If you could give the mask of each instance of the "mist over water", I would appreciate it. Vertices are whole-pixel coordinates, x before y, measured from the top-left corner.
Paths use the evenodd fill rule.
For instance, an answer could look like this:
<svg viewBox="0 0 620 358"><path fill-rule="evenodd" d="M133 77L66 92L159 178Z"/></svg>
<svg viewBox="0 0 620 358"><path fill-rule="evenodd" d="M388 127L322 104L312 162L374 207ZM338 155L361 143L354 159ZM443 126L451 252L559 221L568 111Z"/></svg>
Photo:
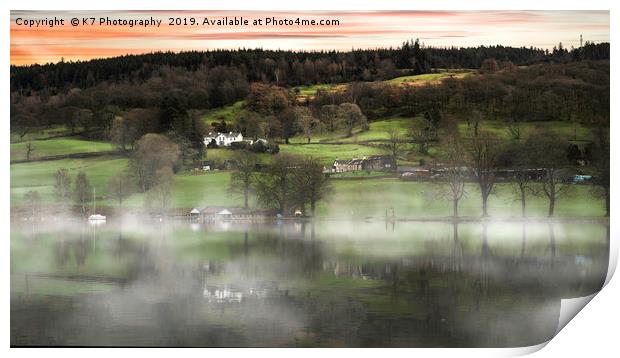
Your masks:
<svg viewBox="0 0 620 358"><path fill-rule="evenodd" d="M534 345L552 338L557 326L561 299L593 294L601 288L607 271L609 249L608 226L593 223L443 222L288 221L268 223L218 222L209 224L182 222L139 222L128 219L96 226L76 222L15 223L11 232L11 345L263 347L297 346L410 347L506 347Z"/></svg>

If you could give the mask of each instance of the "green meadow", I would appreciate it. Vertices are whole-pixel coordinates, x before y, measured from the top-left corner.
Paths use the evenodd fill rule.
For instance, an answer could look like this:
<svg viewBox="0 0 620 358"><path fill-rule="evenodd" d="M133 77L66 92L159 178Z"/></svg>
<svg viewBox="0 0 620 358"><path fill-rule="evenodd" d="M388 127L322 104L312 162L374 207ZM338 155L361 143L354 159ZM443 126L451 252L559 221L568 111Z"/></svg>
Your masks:
<svg viewBox="0 0 620 358"><path fill-rule="evenodd" d="M22 138L17 133L11 132L10 138L11 142L19 142L31 140L44 139L59 136L70 136L72 131L65 126L61 125L58 125L51 128L45 128L34 130L32 130L24 135Z"/></svg>
<svg viewBox="0 0 620 358"><path fill-rule="evenodd" d="M469 76L475 74L475 70L469 70L465 69L459 70L449 70L441 69L436 72L427 74L402 76L383 81L377 81L393 85L415 85L434 84L444 79L452 77L453 78L461 79ZM345 88L347 84L336 84L322 83L324 84L304 85L293 87L293 91L299 96L297 97L306 98L315 96L319 90L332 91L340 90Z"/></svg>
<svg viewBox="0 0 620 358"><path fill-rule="evenodd" d="M79 153L87 153L105 151L111 151L115 149L114 144L103 142L98 142L69 137L61 137L63 138L44 139L31 141L32 147L30 158L32 160L43 157ZM20 142L10 144L11 156L11 160L26 160L26 142Z"/></svg>
<svg viewBox="0 0 620 358"><path fill-rule="evenodd" d="M331 164L336 159L342 159L361 158L366 156L386 154L386 152L381 148L367 146L355 144L292 144L288 145L280 145L280 153L286 153L295 155L310 156L315 157L325 164Z"/></svg>
<svg viewBox="0 0 620 358"><path fill-rule="evenodd" d="M387 83L397 85L422 85L427 84L436 83L442 80L450 77L459 79L467 77L474 74L474 71L470 70L461 70L455 71L449 70L445 70L434 73L415 75L407 76L403 76L395 78L385 81Z"/></svg>
<svg viewBox="0 0 620 358"><path fill-rule="evenodd" d="M317 215L324 217L364 218L369 216L384 217L386 210L390 216L393 208L396 216L407 217L439 217L451 215L451 202L440 197L441 185L436 183L404 181L394 178L383 179L377 178L358 180L353 175L351 180L336 180L332 182L333 192L318 206ZM44 203L53 203L53 174L60 167L67 167L73 177L80 170L84 170L97 190L98 205L117 206L116 201L106 198L106 184L108 179L126 167L128 159L104 157L96 158L15 164L11 166L11 205L23 204L23 194L30 190L38 190ZM176 208L187 208L207 206L224 206L237 207L243 205L241 196L229 193L228 188L231 171L214 171L199 175L180 174L176 176L172 204ZM601 216L605 213L602 199L593 197L590 186L572 184L570 193L559 199L556 208L557 216L574 217ZM489 201L489 212L491 216L520 216L520 205L513 190L509 184L498 184ZM475 184L468 184L466 194L460 204L460 216L477 216L481 214L479 193ZM547 201L542 197L528 197L527 215L546 217ZM126 200L124 206L137 208L145 206L145 194L134 194ZM256 207L255 201L251 199L251 206Z"/></svg>
<svg viewBox="0 0 620 358"><path fill-rule="evenodd" d="M543 121L539 122L521 122L520 129L522 138L527 137L528 134L538 129L550 129L570 141L589 141L594 139L594 135L591 128L579 123L564 122L558 121ZM500 138L506 140L512 139L505 122L484 120L480 122L478 128L487 130L495 134ZM462 136L466 137L470 135L467 123L459 123L459 130Z"/></svg>
<svg viewBox="0 0 620 358"><path fill-rule="evenodd" d="M238 101L231 105L209 110L202 113L201 118L205 124L209 125L213 122L220 122L223 120L228 124L233 124L234 120L236 114L241 111L244 103L244 101Z"/></svg>
<svg viewBox="0 0 620 358"><path fill-rule="evenodd" d="M302 96L312 96L316 95L317 91L320 90L324 90L328 91L332 90L336 87L339 86L343 86L340 84L317 84L313 85L309 85L297 86L293 88L294 92L299 95Z"/></svg>
<svg viewBox="0 0 620 358"><path fill-rule="evenodd" d="M387 179L341 180L333 182L334 190L333 195L318 206L317 215L324 216L348 218L381 217L385 216L386 210L390 216L393 208L396 216L403 217L438 217L452 215L452 202L442 195L445 191L445 187L438 183L403 181L396 178ZM604 215L604 200L592 196L591 187L584 185L573 185L569 193L556 203L556 216L575 217ZM489 215L494 216L521 216L521 207L516 194L510 184L497 184L494 192L489 199ZM481 216L481 201L478 188L473 182L466 185L466 192L459 206L459 216ZM528 216L546 217L549 202L544 198L529 196L527 201L526 212Z"/></svg>
<svg viewBox="0 0 620 358"><path fill-rule="evenodd" d="M32 162L11 165L11 204L17 204L23 202L23 197L25 193L31 190L37 190L43 202L51 203L55 200L53 195L54 173L61 168L67 168L73 179L80 170L84 171L87 175L91 183L96 189L98 198L106 195L107 182L109 178L123 170L127 167L128 159L112 156L105 156L96 158L65 159L61 160Z"/></svg>
<svg viewBox="0 0 620 358"><path fill-rule="evenodd" d="M353 143L360 141L366 142L381 141L386 141L390 139L390 130L395 129L398 135L405 138L408 130L413 124L421 119L421 117L393 117L385 119L370 122L368 131L362 131L361 128L355 128L351 136L347 136L344 130L339 131L319 133L312 137L311 143L328 143L332 142ZM303 136L299 135L290 139L290 143L307 143L307 138Z"/></svg>

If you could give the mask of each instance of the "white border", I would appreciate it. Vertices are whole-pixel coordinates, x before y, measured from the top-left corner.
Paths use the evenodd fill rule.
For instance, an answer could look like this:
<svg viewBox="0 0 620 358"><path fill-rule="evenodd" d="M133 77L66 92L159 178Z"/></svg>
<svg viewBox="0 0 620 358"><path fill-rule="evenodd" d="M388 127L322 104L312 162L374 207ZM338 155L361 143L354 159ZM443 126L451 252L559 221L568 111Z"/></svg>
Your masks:
<svg viewBox="0 0 620 358"><path fill-rule="evenodd" d="M165 3L145 0L132 1L108 0L104 2L67 1L19 0L0 1L0 6L4 11L0 19L0 44L4 51L2 58L2 97L4 101L2 108L2 122L4 136L9 137L9 46L10 42L9 25L9 10L105 10L156 9L285 10L438 10L611 10L611 22L610 41L616 38L616 2L595 0L583 1L567 0L553 3L540 1L524 0L508 2L467 0L425 1L406 1L314 0L310 2L294 1L280 2L273 0L253 1L249 0L227 1L210 1L170 0ZM612 355L616 352L618 305L620 301L620 286L617 278L604 288L603 293L593 298L591 303L544 348L536 355L550 357L570 357L588 354ZM200 356L212 354L266 356L313 356L317 354L369 356L377 354L388 354L392 356L409 356L413 354L442 357L449 356L499 356L530 353L542 347L532 347L518 350L478 349L423 349L414 351L406 349L357 349L344 351L335 349L311 350L268 349L214 350L185 349L178 352L185 355ZM0 220L5 231L4 240L3 254L2 296L3 320L2 331L3 347L8 350L9 344L9 272L10 246L9 242L10 176L9 171L3 171L0 177L2 184L2 211ZM148 349L139 351L127 349L111 351L74 349L70 350L46 349L13 349L8 352L17 356L28 355L95 356L145 354L151 356L167 356L175 351ZM616 225L611 226L613 264L609 267L608 282L616 266L618 249L618 231ZM611 65L611 103L619 103L614 83L618 83L616 63ZM612 223L618 216L618 192L612 189ZM8 168L10 152L7 140L1 151L1 156ZM612 156L612 183L618 176L618 160ZM612 138L618 134L618 124L612 119ZM618 52L612 42L612 62L616 62ZM615 153L619 144L612 140L610 153ZM611 118L618 112L612 105Z"/></svg>

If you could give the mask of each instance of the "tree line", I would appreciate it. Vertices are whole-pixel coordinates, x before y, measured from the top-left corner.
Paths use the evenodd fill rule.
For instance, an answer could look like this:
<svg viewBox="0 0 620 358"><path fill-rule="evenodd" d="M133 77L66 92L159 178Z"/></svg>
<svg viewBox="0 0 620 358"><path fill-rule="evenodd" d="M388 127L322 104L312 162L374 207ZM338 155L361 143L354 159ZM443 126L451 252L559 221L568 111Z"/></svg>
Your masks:
<svg viewBox="0 0 620 358"><path fill-rule="evenodd" d="M551 51L530 47L483 46L463 48L450 47L446 48L422 46L418 40L408 40L397 48L355 49L348 51L296 51L251 49L172 52L157 52L139 55L130 55L85 61L49 63L24 66L10 66L11 90L23 93L29 93L43 90L55 94L74 88L87 88L106 82L111 84L130 83L140 83L156 76L161 67L177 68L185 72L194 72L202 68L208 69L223 66L240 71L248 82L268 82L283 86L319 83L335 83L384 79L394 76L395 71L404 74L428 73L432 68L479 68L485 59L492 58L520 65L530 65L535 63L609 59L609 43L596 44L588 42L582 47L568 50L560 44Z"/></svg>
<svg viewBox="0 0 620 358"><path fill-rule="evenodd" d="M448 199L452 204L454 217L458 217L459 202L466 193L466 184L471 178L477 187L481 198L482 217L488 216L488 197L495 192L501 170L510 173L507 177L520 203L522 216L526 217L526 204L529 196L544 197L548 203L548 217L555 216L556 202L570 193L573 188L574 162L571 162L570 150L571 146L568 140L550 129L538 129L530 133L522 140L513 139L506 141L484 128L470 131L469 136L462 137L457 130L444 134L440 144L442 151L434 165L441 168L443 174L439 184L441 188L437 193L439 197ZM595 179L592 183L593 194L604 199L606 217L610 214L609 130L600 126L592 148L591 171Z"/></svg>
<svg viewBox="0 0 620 358"><path fill-rule="evenodd" d="M315 215L317 203L328 195L332 191L328 176L324 172L324 167L317 159L310 157L300 157L287 154L277 154L270 163L262 166L259 170L257 156L249 152L236 152L234 158L238 170L232 173L229 188L230 193L242 194L244 201L244 208L248 208L250 195L255 195L258 203L263 207L276 210L283 215L291 215L296 208L304 212L308 208L311 216Z"/></svg>

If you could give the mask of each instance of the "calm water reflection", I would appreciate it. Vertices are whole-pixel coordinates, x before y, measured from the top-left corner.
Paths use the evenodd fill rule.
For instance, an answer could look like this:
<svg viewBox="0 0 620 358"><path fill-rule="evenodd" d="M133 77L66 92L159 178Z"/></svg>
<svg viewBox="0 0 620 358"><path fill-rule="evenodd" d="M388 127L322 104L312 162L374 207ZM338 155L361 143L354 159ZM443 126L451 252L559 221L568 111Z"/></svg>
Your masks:
<svg viewBox="0 0 620 358"><path fill-rule="evenodd" d="M588 295L602 288L608 264L608 227L596 224L460 223L412 223L318 222L259 225L223 223L210 225L179 223L135 225L110 223L99 227L45 224L13 226L11 236L11 344L16 345L178 346L312 346L499 347L533 345L550 339L556 330L561 299Z"/></svg>

